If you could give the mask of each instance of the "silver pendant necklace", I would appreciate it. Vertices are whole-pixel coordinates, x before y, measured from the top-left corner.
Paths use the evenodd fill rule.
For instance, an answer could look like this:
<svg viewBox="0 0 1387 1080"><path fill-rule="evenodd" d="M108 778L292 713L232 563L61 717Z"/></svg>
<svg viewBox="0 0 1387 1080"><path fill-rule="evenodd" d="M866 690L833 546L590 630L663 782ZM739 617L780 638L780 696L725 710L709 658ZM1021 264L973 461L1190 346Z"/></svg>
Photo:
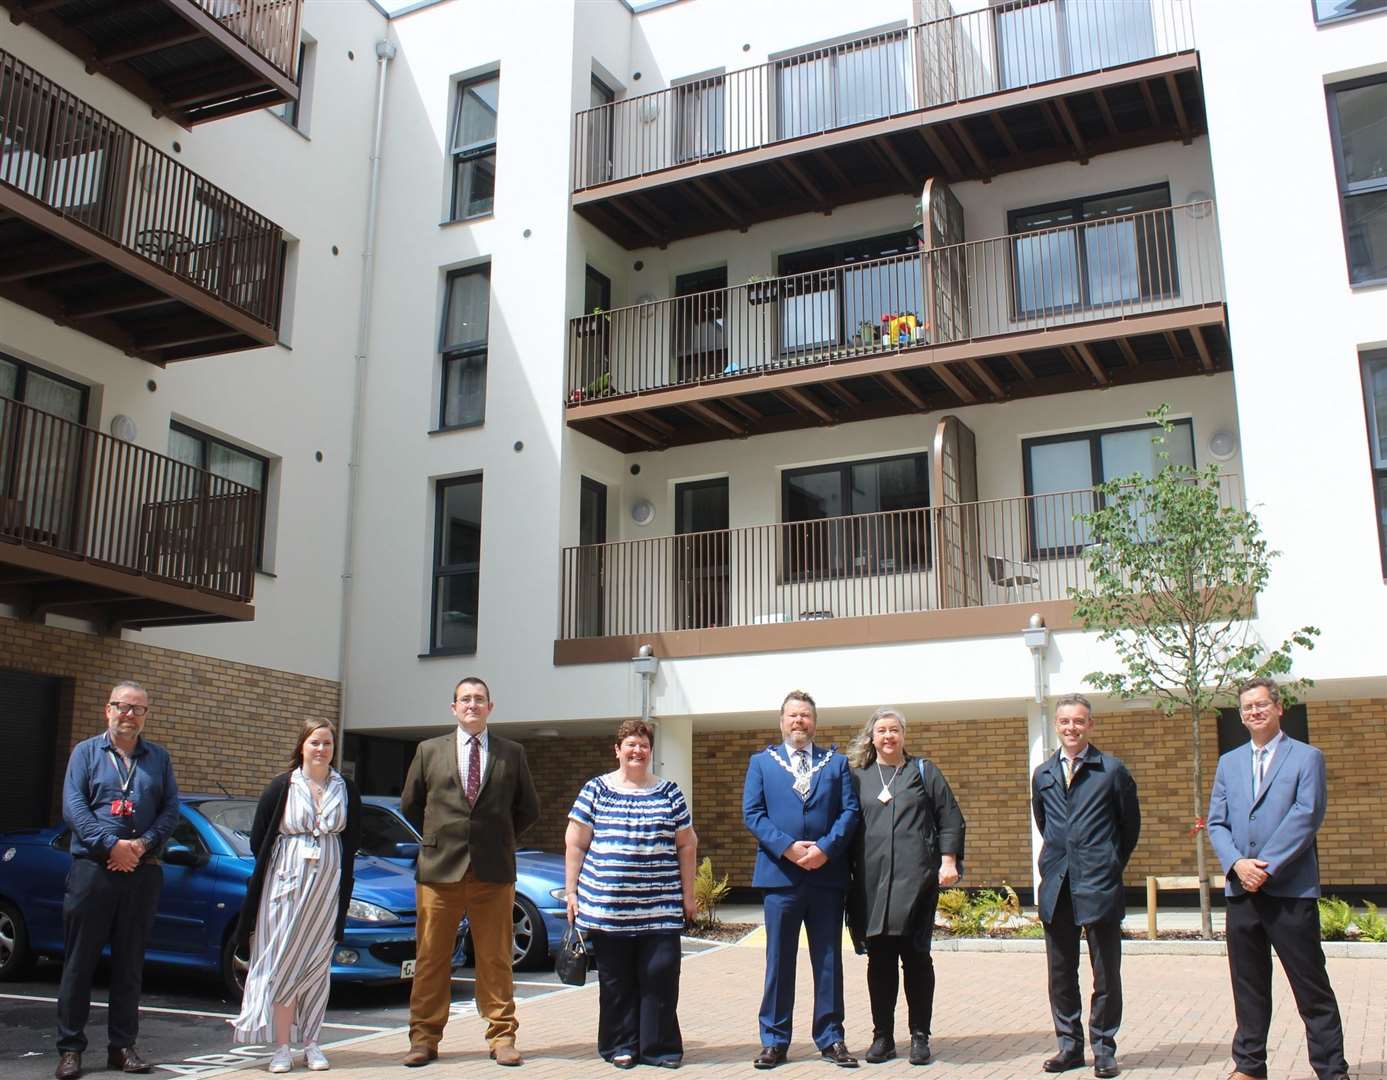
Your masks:
<svg viewBox="0 0 1387 1080"><path fill-rule="evenodd" d="M890 788L901 771L902 765L896 765L890 780L886 780L879 761L877 761L876 766L882 785L882 789L876 798L884 805L890 803L893 798Z"/></svg>

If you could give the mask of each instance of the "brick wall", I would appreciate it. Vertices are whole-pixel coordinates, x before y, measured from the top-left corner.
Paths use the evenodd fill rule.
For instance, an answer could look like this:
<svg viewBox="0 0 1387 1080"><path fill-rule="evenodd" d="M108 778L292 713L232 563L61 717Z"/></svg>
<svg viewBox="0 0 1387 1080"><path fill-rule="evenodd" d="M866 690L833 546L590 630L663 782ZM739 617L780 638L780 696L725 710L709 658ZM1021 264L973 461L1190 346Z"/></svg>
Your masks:
<svg viewBox="0 0 1387 1080"><path fill-rule="evenodd" d="M128 678L142 684L150 693L151 707L144 734L169 749L181 791L227 791L233 794L258 794L271 777L285 768L302 719L311 716L335 719L339 707L337 682L32 623L0 617L0 664L7 668L62 678L54 772L54 820L59 814L62 779L72 745L105 729L104 707L111 685Z"/></svg>
<svg viewBox="0 0 1387 1080"><path fill-rule="evenodd" d="M592 777L612 771L617 766L613 750L614 738L610 735L552 738L532 738L520 740L540 798L541 814L539 822L524 835L521 842L526 846L552 852L563 852L568 813L581 787Z"/></svg>

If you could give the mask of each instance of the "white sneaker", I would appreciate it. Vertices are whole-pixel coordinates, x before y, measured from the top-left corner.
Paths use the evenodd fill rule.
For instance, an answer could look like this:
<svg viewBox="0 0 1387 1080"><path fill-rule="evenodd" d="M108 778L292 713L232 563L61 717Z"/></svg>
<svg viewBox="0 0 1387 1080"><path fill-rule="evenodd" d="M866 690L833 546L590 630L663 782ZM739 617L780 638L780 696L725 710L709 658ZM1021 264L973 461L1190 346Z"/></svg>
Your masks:
<svg viewBox="0 0 1387 1080"><path fill-rule="evenodd" d="M310 1042L305 1048L305 1062L307 1069L315 1071L323 1071L330 1068L329 1062L318 1045Z"/></svg>
<svg viewBox="0 0 1387 1080"><path fill-rule="evenodd" d="M292 1050L288 1044L283 1044L276 1051L272 1058L268 1067L268 1072L278 1074L289 1073L292 1068Z"/></svg>

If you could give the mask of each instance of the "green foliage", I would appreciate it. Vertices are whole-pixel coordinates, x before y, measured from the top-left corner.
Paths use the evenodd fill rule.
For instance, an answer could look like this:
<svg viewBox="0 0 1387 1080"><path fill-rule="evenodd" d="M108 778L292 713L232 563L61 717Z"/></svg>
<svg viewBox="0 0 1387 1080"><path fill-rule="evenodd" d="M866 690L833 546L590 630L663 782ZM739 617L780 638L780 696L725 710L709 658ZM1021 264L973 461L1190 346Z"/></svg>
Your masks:
<svg viewBox="0 0 1387 1080"><path fill-rule="evenodd" d="M1020 912L1019 897L1009 886L1004 884L999 890L989 889L978 890L971 895L963 889L948 889L939 894L938 910L949 931L957 936L981 936L1005 926Z"/></svg>
<svg viewBox="0 0 1387 1080"><path fill-rule="evenodd" d="M729 875L725 874L720 880L715 877L710 856L701 861L694 880L694 893L698 914L696 925L703 927L715 927L721 923L716 914L716 906L730 893Z"/></svg>
<svg viewBox="0 0 1387 1080"><path fill-rule="evenodd" d="M1328 941L1341 941L1346 939L1348 929L1353 920L1352 907L1345 901L1336 897L1321 897L1318 902L1322 940Z"/></svg>
<svg viewBox="0 0 1387 1080"><path fill-rule="evenodd" d="M1355 916L1354 921L1362 940L1373 942L1387 942L1387 919L1380 915L1378 905L1365 901L1363 912Z"/></svg>
<svg viewBox="0 0 1387 1080"><path fill-rule="evenodd" d="M1045 935L1044 926L1039 920L1032 920L1016 930L1015 937L1026 939L1043 939Z"/></svg>

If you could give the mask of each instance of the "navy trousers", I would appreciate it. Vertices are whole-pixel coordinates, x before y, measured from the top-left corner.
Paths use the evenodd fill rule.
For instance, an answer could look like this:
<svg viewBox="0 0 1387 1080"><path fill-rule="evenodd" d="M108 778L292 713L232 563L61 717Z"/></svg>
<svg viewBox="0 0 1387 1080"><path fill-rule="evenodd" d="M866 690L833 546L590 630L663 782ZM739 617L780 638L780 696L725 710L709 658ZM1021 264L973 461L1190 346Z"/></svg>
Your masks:
<svg viewBox="0 0 1387 1080"><path fill-rule="evenodd" d="M806 929L814 984L813 1042L821 1050L845 1040L842 953L844 890L804 886L766 889L763 900L767 944L765 982L759 1018L761 1041L764 1046L788 1047L791 1041L797 957L801 925Z"/></svg>
<svg viewBox="0 0 1387 1080"><path fill-rule="evenodd" d="M682 1037L677 1017L681 955L680 935L673 932L651 932L635 934L616 934L592 932L599 979L599 1009L598 1052L605 1061L627 1053L648 1065L678 1065L683 1059Z"/></svg>
<svg viewBox="0 0 1387 1080"><path fill-rule="evenodd" d="M1116 1035L1121 1022L1123 1005L1121 981L1121 922L1116 919L1080 926L1075 921L1068 879L1062 884L1051 923L1044 924L1049 979L1049 996L1059 1050L1066 1055L1082 1055L1084 1048L1081 1001L1079 988L1080 934L1087 939L1093 978L1093 989L1090 1007L1089 1038L1096 1058L1114 1058L1116 1053Z"/></svg>
<svg viewBox="0 0 1387 1080"><path fill-rule="evenodd" d="M111 945L108 1022L108 1047L115 1050L134 1046L138 1033L139 1017L138 1010L146 944L152 929L163 879L160 865L146 862L130 872L108 871L103 862L76 857L68 873L63 908L65 959L58 994L58 1050L83 1052L88 1047L85 1032L91 1006L91 989L95 968L106 945Z"/></svg>

